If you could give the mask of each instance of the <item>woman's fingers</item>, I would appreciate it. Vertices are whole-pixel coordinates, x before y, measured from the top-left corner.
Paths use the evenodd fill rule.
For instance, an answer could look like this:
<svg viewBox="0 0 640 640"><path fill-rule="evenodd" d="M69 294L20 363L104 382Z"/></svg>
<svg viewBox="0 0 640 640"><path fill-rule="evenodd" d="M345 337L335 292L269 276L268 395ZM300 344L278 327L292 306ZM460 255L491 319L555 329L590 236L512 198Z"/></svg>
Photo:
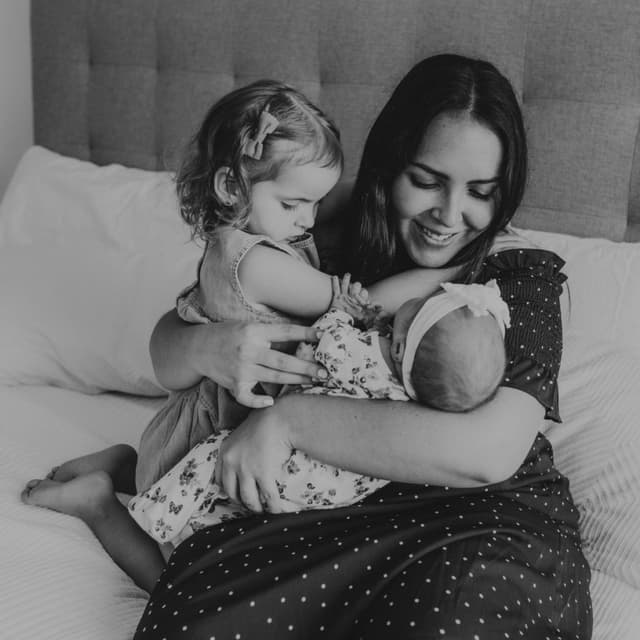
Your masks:
<svg viewBox="0 0 640 640"><path fill-rule="evenodd" d="M282 513L281 502L277 493L277 488L273 491L266 490L263 486L259 486L258 489L262 510L269 513Z"/></svg>
<svg viewBox="0 0 640 640"><path fill-rule="evenodd" d="M224 490L229 498L233 501L239 503L241 502L239 489L236 475L230 467L226 468L223 464L221 468L221 473L216 473L216 480L218 483ZM217 466L221 464L219 462Z"/></svg>
<svg viewBox="0 0 640 640"><path fill-rule="evenodd" d="M264 349L257 357L257 367L270 369L280 373L289 374L293 374L306 377L307 379L317 377L319 372L325 370L316 362L297 358L296 356L269 349ZM278 382L278 380L268 380L274 382Z"/></svg>
<svg viewBox="0 0 640 640"><path fill-rule="evenodd" d="M260 494L263 511L271 514L292 513L300 510L300 506L281 497L277 494L277 489L272 492L267 492L260 488Z"/></svg>
<svg viewBox="0 0 640 640"><path fill-rule="evenodd" d="M243 505L251 511L256 513L260 513L264 511L257 484L254 479L250 477L246 478L241 478L238 483L239 487L240 501Z"/></svg>
<svg viewBox="0 0 640 640"><path fill-rule="evenodd" d="M317 331L312 328L299 325L267 325L249 324L242 327L236 335L235 341L237 346L230 357L234 364L229 373L229 379L226 385L238 402L250 408L263 408L273 405L273 400L270 396L253 392L255 385L259 382L282 385L289 384L307 384L313 380L327 379L327 371L315 361L298 358L272 348L273 342L302 342L309 343L316 342L318 338Z"/></svg>
<svg viewBox="0 0 640 640"><path fill-rule="evenodd" d="M301 325L289 324L256 325L256 331L262 340L268 344L280 342L298 341L317 342L317 332L314 328Z"/></svg>
<svg viewBox="0 0 640 640"><path fill-rule="evenodd" d="M274 401L271 396L264 394L258 394L253 391L256 383L238 383L234 389L230 389L232 394L238 403L249 408L256 409L266 408L273 405Z"/></svg>

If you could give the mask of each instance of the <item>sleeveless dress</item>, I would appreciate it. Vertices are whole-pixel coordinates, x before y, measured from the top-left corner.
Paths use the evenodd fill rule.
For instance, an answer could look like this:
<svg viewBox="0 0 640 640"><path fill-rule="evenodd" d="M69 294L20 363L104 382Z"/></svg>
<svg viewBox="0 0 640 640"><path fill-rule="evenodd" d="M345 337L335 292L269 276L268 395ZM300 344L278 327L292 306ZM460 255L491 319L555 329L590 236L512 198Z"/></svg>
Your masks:
<svg viewBox="0 0 640 640"><path fill-rule="evenodd" d="M241 504L230 500L224 489L214 481L214 472L221 445L231 431L225 429L206 438L187 453L179 462L148 489L133 497L128 504L130 514L147 534L159 543L181 544L198 530L236 518L249 516L253 513ZM323 333L317 345L303 344L298 349L310 348L312 357L326 366L329 376L323 384L291 388L304 393L308 393L371 399L409 400L401 384L388 367L380 350L377 330L363 331L355 327L353 318L345 312L332 307L312 325ZM294 450L281 467L274 489L285 510L326 509L352 505L388 483L384 480L343 470L313 459L302 451Z"/></svg>
<svg viewBox="0 0 640 640"><path fill-rule="evenodd" d="M278 515L259 514L201 530L175 550L156 585L137 628L135 638L182 638L216 640L296 639L367 640L455 638L459 640L532 639L587 639L591 637L592 615L589 589L590 571L581 549L577 510L572 501L568 480L554 468L551 444L539 433L519 470L506 481L484 487L466 488L391 483L356 505L339 509ZM496 253L486 259L479 281L495 278L511 311L512 325L504 337L509 361L504 384L532 395L545 407L547 419L560 421L557 385L562 339L559 297L565 277L560 271L564 262L554 254L535 248Z"/></svg>
<svg viewBox="0 0 640 640"><path fill-rule="evenodd" d="M293 322L302 323L297 319L280 313L264 305L253 303L245 298L238 276L240 262L252 247L261 244L280 250L314 267L319 268L319 257L313 238L309 232L289 243L277 243L266 236L248 233L240 229L228 228L221 231L215 242L209 242L198 265L196 281L179 294L176 307L180 317L187 322L204 323L229 320L266 323ZM205 378L191 388L170 393L167 401L143 432L138 450L138 461L136 469L136 487L139 492L146 490L177 463L188 451L211 434L218 434L224 429L233 429L246 418L250 409L236 402L229 391Z"/></svg>

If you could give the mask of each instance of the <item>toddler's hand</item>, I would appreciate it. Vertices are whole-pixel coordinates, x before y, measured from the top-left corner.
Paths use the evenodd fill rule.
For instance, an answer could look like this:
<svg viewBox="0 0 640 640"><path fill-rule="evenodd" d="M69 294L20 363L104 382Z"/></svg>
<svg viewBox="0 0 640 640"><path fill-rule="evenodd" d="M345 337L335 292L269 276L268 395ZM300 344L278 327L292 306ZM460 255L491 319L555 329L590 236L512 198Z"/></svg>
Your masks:
<svg viewBox="0 0 640 640"><path fill-rule="evenodd" d="M353 317L355 321L362 323L367 329L371 326L375 318L382 309L380 305L376 305L371 303L368 292L359 282L351 282L349 272L340 279L336 276L332 276L332 299L331 308L344 311Z"/></svg>
<svg viewBox="0 0 640 640"><path fill-rule="evenodd" d="M388 334L392 332L392 325L393 315L381 309L379 311L373 319L369 328L375 329L379 333L383 335Z"/></svg>

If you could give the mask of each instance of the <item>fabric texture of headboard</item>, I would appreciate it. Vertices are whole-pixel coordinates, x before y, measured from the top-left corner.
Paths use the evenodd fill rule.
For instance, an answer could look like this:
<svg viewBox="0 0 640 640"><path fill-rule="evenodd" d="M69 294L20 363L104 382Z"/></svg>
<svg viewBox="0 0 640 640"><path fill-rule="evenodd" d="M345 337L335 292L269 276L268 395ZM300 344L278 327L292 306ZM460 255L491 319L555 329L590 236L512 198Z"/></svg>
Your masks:
<svg viewBox="0 0 640 640"><path fill-rule="evenodd" d="M33 77L36 142L58 152L102 164L114 163L154 170L174 168L177 155L212 102L235 87L265 76L290 82L332 114L342 131L347 159L346 177L354 176L366 133L394 85L414 62L434 53L453 52L489 59L511 79L522 101L530 145L530 179L524 202L516 220L519 226L620 240L640 240L640 2L633 0L328 0L32 0Z"/></svg>

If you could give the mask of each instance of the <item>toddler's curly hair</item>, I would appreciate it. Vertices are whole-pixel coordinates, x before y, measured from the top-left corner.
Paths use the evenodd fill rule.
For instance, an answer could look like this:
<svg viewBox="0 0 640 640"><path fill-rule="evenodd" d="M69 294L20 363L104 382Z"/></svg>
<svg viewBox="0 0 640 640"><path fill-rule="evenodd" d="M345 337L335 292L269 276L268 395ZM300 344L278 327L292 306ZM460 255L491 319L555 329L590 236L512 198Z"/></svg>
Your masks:
<svg viewBox="0 0 640 640"><path fill-rule="evenodd" d="M207 113L201 126L189 143L183 160L176 174L176 183L181 216L192 228L193 235L207 241L214 239L219 228L223 226L242 228L246 225L251 208L251 186L258 182L275 179L284 163L305 164L313 162L322 167L342 169L344 163L339 131L334 122L300 92L286 84L270 80L261 80L230 92L215 103ZM277 128L264 139L261 158L255 159L246 154L247 146L255 135L262 113L266 110L278 120ZM215 192L214 177L220 167L228 167L234 181L236 201L233 205L222 201Z"/></svg>

